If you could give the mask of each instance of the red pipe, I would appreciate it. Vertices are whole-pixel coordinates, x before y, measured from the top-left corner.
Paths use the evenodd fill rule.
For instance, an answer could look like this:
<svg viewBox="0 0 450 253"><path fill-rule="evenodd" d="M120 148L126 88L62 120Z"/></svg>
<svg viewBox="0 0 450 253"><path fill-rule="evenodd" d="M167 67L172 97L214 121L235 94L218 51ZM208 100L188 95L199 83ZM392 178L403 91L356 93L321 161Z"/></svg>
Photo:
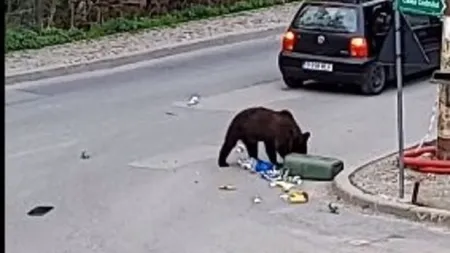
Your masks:
<svg viewBox="0 0 450 253"><path fill-rule="evenodd" d="M404 152L404 156L407 157L413 157L423 155L421 154L429 152L435 154L436 152L436 147L432 146L426 146L418 149L416 148L412 148L408 150L405 150Z"/></svg>
<svg viewBox="0 0 450 253"><path fill-rule="evenodd" d="M436 154L436 147L432 146L426 146L421 148L414 148L407 150L405 150L404 154L404 158L403 160L405 165L416 171L424 173L445 174L450 174L450 160L432 160L428 158L420 157L423 153L431 153L434 157Z"/></svg>

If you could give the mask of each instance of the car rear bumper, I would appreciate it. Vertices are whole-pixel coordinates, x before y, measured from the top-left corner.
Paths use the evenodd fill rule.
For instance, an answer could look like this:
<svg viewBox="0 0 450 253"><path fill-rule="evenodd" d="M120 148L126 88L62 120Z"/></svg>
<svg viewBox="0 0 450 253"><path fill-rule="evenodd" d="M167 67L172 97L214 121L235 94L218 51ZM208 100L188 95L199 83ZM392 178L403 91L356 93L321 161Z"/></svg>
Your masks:
<svg viewBox="0 0 450 253"><path fill-rule="evenodd" d="M289 52L280 52L278 59L279 68L283 76L297 78L303 80L313 80L321 82L328 82L350 84L360 84L364 81L365 75L365 71L368 65L370 65L374 60L369 58L361 59L352 59L336 57L331 57ZM302 66L305 61L313 61L333 64L333 72L309 70L305 70Z"/></svg>

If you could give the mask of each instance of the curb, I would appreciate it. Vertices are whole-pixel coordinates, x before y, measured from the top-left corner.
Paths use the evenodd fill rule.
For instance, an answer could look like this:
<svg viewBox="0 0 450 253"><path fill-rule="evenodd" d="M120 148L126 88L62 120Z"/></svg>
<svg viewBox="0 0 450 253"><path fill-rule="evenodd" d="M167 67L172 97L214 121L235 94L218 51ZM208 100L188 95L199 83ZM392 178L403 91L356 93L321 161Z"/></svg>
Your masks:
<svg viewBox="0 0 450 253"><path fill-rule="evenodd" d="M277 34L281 34L286 29L286 25L280 25L267 28L247 30L239 33L225 34L213 37L176 44L168 47L164 47L137 52L125 55L111 57L83 63L79 63L67 66L60 66L20 72L5 76L5 84L9 85L21 82L32 81L78 73L104 69L116 67L137 62L160 58L206 48L246 41L262 38Z"/></svg>
<svg viewBox="0 0 450 253"><path fill-rule="evenodd" d="M343 171L337 175L333 182L332 187L336 194L345 201L351 204L368 208L378 212L394 215L398 217L405 218L413 221L420 222L431 223L436 225L450 227L450 211L427 207L423 207L379 197L375 195L365 193L351 183L350 178L353 174L370 165L397 153L395 152L369 162L351 171Z"/></svg>

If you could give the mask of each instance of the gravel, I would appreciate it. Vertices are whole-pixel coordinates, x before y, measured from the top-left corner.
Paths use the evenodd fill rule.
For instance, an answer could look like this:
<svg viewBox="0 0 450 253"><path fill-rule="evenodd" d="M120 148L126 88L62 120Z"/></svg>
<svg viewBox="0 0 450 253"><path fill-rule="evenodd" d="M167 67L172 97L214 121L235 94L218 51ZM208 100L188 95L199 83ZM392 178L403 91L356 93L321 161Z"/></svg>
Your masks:
<svg viewBox="0 0 450 253"><path fill-rule="evenodd" d="M399 185L398 176L397 155L393 155L386 158L362 168L354 173L350 178L351 183L366 193L380 196L386 198L398 200ZM405 196L407 200L411 200L414 182L421 181L419 189L418 202L427 206L450 210L450 175L445 175L427 174L419 173L410 169L405 169Z"/></svg>
<svg viewBox="0 0 450 253"><path fill-rule="evenodd" d="M266 28L287 24L295 13L299 5L298 2L258 10L239 13L211 19L190 22L182 24L174 28L167 28L155 30L146 30L131 34L127 33L104 37L97 40L85 41L47 47L36 50L28 50L11 52L5 55L5 74L9 76L15 73L26 71L38 68L44 68L64 66L68 66L72 64L85 63L114 56L119 56L169 45L188 42L194 40L202 39L250 30Z"/></svg>

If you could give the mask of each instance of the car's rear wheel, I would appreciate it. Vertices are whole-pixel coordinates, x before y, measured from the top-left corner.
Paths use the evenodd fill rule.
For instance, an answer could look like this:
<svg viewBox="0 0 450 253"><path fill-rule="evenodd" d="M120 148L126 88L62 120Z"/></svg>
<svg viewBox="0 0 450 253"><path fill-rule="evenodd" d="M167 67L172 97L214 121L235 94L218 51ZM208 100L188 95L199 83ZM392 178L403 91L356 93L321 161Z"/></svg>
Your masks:
<svg viewBox="0 0 450 253"><path fill-rule="evenodd" d="M361 85L361 90L363 94L368 95L377 95L381 93L384 89L386 85L386 72L384 67L378 64L373 64L367 69L366 76L366 77L364 81Z"/></svg>
<svg viewBox="0 0 450 253"><path fill-rule="evenodd" d="M304 85L304 81L300 79L292 77L283 76L283 80L286 86L290 88L299 88L303 86Z"/></svg>

